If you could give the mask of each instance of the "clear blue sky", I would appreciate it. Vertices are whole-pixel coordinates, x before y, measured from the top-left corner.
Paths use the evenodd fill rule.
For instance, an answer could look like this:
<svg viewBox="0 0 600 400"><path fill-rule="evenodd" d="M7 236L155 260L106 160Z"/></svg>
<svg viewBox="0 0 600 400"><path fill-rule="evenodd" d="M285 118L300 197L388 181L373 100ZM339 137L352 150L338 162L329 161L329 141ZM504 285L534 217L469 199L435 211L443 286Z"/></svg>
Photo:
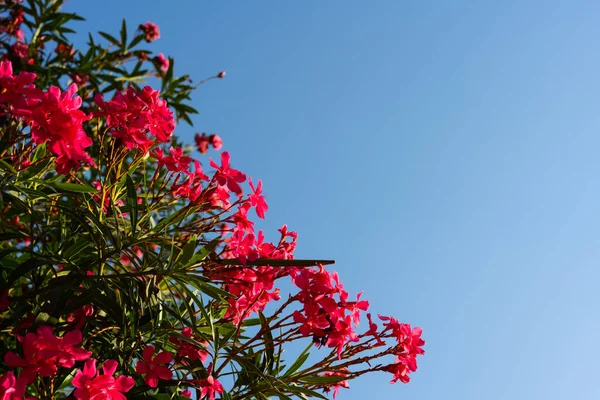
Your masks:
<svg viewBox="0 0 600 400"><path fill-rule="evenodd" d="M203 86L193 101L202 114L194 118L195 129L181 125L176 133L190 141L195 131L219 132L235 166L263 180L270 208L265 226L271 233L284 222L300 233L299 258L333 258L348 290L364 291L374 310L423 327L427 353L409 385L388 385L390 375L381 373L352 383L352 390L341 392L338 399L466 399L600 399L598 360L600 356L600 177L600 3L591 1L325 1L88 1L74 0L67 6L90 19L79 30L117 30L123 16L132 27L149 20L158 23L163 37L149 48L176 58L177 73L189 73L198 80L226 69L226 79Z"/></svg>

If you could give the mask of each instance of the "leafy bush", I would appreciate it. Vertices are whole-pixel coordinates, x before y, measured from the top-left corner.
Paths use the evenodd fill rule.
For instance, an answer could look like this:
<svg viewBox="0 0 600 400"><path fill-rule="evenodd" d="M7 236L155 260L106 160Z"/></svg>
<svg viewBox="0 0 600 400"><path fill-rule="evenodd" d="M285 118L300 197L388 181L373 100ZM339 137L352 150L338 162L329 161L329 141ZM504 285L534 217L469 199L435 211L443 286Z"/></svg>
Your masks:
<svg viewBox="0 0 600 400"><path fill-rule="evenodd" d="M370 304L346 292L337 274L326 269L327 260L294 260L297 234L283 226L275 243L266 242L262 231L256 232L251 217L264 218L268 207L262 194L262 181L253 181L230 164L230 154L222 151L218 163L210 159L208 172L173 135L177 121L191 122L189 116L197 111L188 104L193 87L188 76L175 76L173 60L139 47L160 37L158 26L148 22L129 32L124 20L120 34L90 35L87 49L73 49L67 35L75 32L68 25L82 17L61 11L61 0L4 1L0 3L2 56L0 67L0 221L0 351L5 361L0 368L0 393L3 399L38 398L115 399L153 397L159 399L190 397L215 399L319 398L347 387L350 380L369 372L384 371L393 374L393 381L408 382L422 349L421 330L380 315L380 326L367 314L367 329L359 332L358 325ZM196 135L196 147L200 153L221 149L222 141L217 135ZM290 360L283 353L299 341L306 349ZM145 80L159 81L160 91L142 84ZM295 291L283 294L280 289L286 280ZM224 78L224 71L209 79Z"/></svg>

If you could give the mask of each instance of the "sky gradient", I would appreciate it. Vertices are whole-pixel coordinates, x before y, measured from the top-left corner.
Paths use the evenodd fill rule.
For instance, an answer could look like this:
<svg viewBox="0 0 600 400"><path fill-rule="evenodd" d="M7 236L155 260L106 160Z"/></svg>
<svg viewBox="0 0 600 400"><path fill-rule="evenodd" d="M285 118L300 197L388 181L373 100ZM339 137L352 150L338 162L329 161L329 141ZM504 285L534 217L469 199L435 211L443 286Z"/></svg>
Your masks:
<svg viewBox="0 0 600 400"><path fill-rule="evenodd" d="M175 133L190 143L194 132L217 132L232 155L232 165L262 181L270 208L263 227L272 238L283 222L300 233L297 257L333 259L348 292L364 291L373 311L423 327L426 351L409 385L388 385L392 375L381 373L352 382L351 389L339 392L338 400L373 398L489 400L546 399L599 399L598 364L600 357L600 271L600 185L599 178L600 3L579 1L326 1L235 1L207 2L184 0L173 2L72 0L67 7L89 19L77 25L78 31L118 31L123 16L132 28L148 20L159 24L162 38L147 48L176 58L176 74L189 74L197 81L225 69L227 77L200 87L192 104L199 109L194 128L181 124Z"/></svg>

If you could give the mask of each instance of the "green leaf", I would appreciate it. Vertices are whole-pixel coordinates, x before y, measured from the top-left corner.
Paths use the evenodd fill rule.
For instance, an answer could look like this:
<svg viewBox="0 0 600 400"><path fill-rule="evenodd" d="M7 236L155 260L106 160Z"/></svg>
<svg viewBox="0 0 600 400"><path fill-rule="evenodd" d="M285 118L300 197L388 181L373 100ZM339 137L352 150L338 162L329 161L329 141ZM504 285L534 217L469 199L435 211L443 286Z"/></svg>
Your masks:
<svg viewBox="0 0 600 400"><path fill-rule="evenodd" d="M188 265L192 265L199 262L204 260L209 254L215 250L219 243L220 243L221 239L220 237L214 239L207 244L197 253L188 261L190 261Z"/></svg>
<svg viewBox="0 0 600 400"><path fill-rule="evenodd" d="M130 218L132 230L132 236L134 236L136 231L138 216L138 206L136 188L134 183L130 175L126 175L127 195L127 202L130 212Z"/></svg>
<svg viewBox="0 0 600 400"><path fill-rule="evenodd" d="M59 385L58 390L62 390L67 388L72 385L71 384L72 380L75 376L78 370L74 368L65 378L61 384Z"/></svg>
<svg viewBox="0 0 600 400"><path fill-rule="evenodd" d="M48 186L59 190L60 191L65 192L88 193L98 193L98 190L90 186L80 184L60 182L45 182L44 184Z"/></svg>
<svg viewBox="0 0 600 400"><path fill-rule="evenodd" d="M113 36L107 33L103 32L100 31L99 34L107 40L113 44L119 46L121 45L117 39Z"/></svg>
<svg viewBox="0 0 600 400"><path fill-rule="evenodd" d="M217 287L201 281L196 279L189 281L190 285L191 284L195 287L200 291L215 299L220 301L225 298L229 298L233 296L229 293Z"/></svg>
<svg viewBox="0 0 600 400"><path fill-rule="evenodd" d="M81 239L82 235L77 235L77 240L70 246L62 252L62 256L67 259L71 259L79 254L92 244L86 239Z"/></svg>
<svg viewBox="0 0 600 400"><path fill-rule="evenodd" d="M30 259L22 263L14 270L12 272L9 276L8 281L9 287L20 278L26 274L37 268L41 267L50 263L48 260L36 258L30 258Z"/></svg>
<svg viewBox="0 0 600 400"><path fill-rule="evenodd" d="M16 173L16 170L9 164L5 161L0 159L0 169L6 170L12 172L12 173Z"/></svg>
<svg viewBox="0 0 600 400"><path fill-rule="evenodd" d="M295 394L300 393L302 398L306 398L306 396L319 398L320 399L329 400L327 397L313 390L302 387L303 386L288 385L287 388L290 392L297 393Z"/></svg>
<svg viewBox="0 0 600 400"><path fill-rule="evenodd" d="M127 30L126 21L127 20L123 19L120 33L121 37L121 43L123 47L125 47L127 43Z"/></svg>
<svg viewBox="0 0 600 400"><path fill-rule="evenodd" d="M180 252L175 262L176 265L179 265L184 267L187 266L194 255L194 252L196 248L196 243L197 243L195 235L190 238L190 239L184 246Z"/></svg>
<svg viewBox="0 0 600 400"><path fill-rule="evenodd" d="M305 349L298 357L296 360L288 369L283 375L283 377L287 377L292 376L295 372L301 368L308 358L310 354L309 350L315 345L311 342Z"/></svg>
<svg viewBox="0 0 600 400"><path fill-rule="evenodd" d="M273 338L270 325L263 313L259 311L258 314L260 319L263 332L264 354L264 358L262 368L267 370L270 373L272 373L272 369L275 363L274 354L274 349Z"/></svg>
<svg viewBox="0 0 600 400"><path fill-rule="evenodd" d="M342 376L307 376L309 377L304 377L299 380L309 384L316 385L330 385L335 384L348 379L348 377Z"/></svg>
<svg viewBox="0 0 600 400"><path fill-rule="evenodd" d="M42 143L44 144L39 145L36 149L31 160L32 163L34 163L39 160L43 158L46 154L46 143Z"/></svg>

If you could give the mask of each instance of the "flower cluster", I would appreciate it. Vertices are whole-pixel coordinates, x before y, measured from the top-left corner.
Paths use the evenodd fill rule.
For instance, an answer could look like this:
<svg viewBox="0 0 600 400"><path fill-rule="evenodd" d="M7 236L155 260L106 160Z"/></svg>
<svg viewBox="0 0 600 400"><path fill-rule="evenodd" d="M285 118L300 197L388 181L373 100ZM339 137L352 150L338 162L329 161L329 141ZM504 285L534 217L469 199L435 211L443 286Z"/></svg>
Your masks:
<svg viewBox="0 0 600 400"><path fill-rule="evenodd" d="M177 347L176 354L176 358L180 363L187 364L189 360L199 360L204 364L210 354L204 349L209 343L195 336L190 327L185 327L182 331L182 339L175 336L170 336L168 340ZM201 346L191 342L191 340L201 343Z"/></svg>
<svg viewBox="0 0 600 400"><path fill-rule="evenodd" d="M147 42L151 42L156 40L160 38L160 31L158 26L154 23L148 21L144 24L139 25L139 29L145 34L144 38Z"/></svg>
<svg viewBox="0 0 600 400"><path fill-rule="evenodd" d="M126 93L117 92L112 100L105 102L102 95L96 94L95 99L100 111L93 114L97 117L106 117L106 126L110 129L112 136L119 140L129 149L137 148L146 153L156 142L163 143L168 142L171 138L175 127L175 123L172 112L168 107L165 101L160 99L158 92L147 85L139 93L131 86ZM148 135L154 136L154 141Z"/></svg>
<svg viewBox="0 0 600 400"><path fill-rule="evenodd" d="M128 42L125 23L119 39L102 31L108 49L90 43L90 52L77 51L54 32L63 32L60 21L77 16L57 12L62 2L29 1L38 8L21 6L19 0L0 1L0 33L5 33L0 65L0 176L4 182L0 191L1 255L7 270L0 278L0 351L5 365L0 376L0 399L47 398L86 400L124 400L128 397L249 398L259 393L267 397L322 397L315 389L335 396L355 378L378 370L393 374L392 382L408 382L423 348L422 330L383 315L374 323L367 300L347 293L337 273L326 269L326 260L296 260L297 233L282 225L272 243L260 227L269 210L261 180L252 179L236 166L227 150L203 161L174 136L176 118L185 120L190 108L179 101L189 98L190 78L173 76L172 59L133 48L144 39L149 43L161 37L158 25L147 21ZM308 349L294 363L283 349L294 341L303 341L327 355L308 367ZM199 154L222 150L223 140L216 134L197 133L193 139ZM28 41L20 28L34 10L38 19L49 18ZM137 86L138 77L162 80L162 93L148 86ZM133 69L121 68L125 61L137 62ZM364 313L367 321L365 329L358 330ZM208 79L224 78L224 71Z"/></svg>
<svg viewBox="0 0 600 400"><path fill-rule="evenodd" d="M118 362L114 360L108 360L103 363L102 368L102 375L96 368L97 359L89 359L85 364L83 371L77 370L75 376L71 382L75 388L74 395L77 400L104 399L125 400L126 396L122 394L129 391L134 385L134 380L130 377L122 375L116 378L113 376L118 366Z"/></svg>
<svg viewBox="0 0 600 400"><path fill-rule="evenodd" d="M82 342L82 335L80 330L73 330L66 333L61 337L56 337L53 333L53 328L49 326L43 325L38 328L36 333L29 332L23 337L17 337L23 348L23 355L20 356L11 351L5 354L4 359L6 365L12 368L23 368L20 375L27 383L33 382L38 376L45 377L53 376L57 371L58 366L69 368L74 366L75 361L81 361L86 360L90 357L92 353L76 346Z"/></svg>
<svg viewBox="0 0 600 400"><path fill-rule="evenodd" d="M79 109L82 103L81 97L75 95L78 89L76 84L72 84L65 93L61 93L60 89L56 87L51 87L42 96L39 102L32 108L31 123L31 129L33 141L38 144L47 142L52 153L57 156L56 163L56 171L64 175L73 169L77 169L83 162L95 166L94 162L85 149L93 144L92 139L87 136L83 128L83 122L91 118Z"/></svg>
<svg viewBox="0 0 600 400"><path fill-rule="evenodd" d="M394 376L392 384L399 380L404 383L410 382L409 374L417 370L417 356L425 353L422 347L426 342L421 338L422 328L413 328L408 324L399 323L395 318L390 317L380 316L380 318L384 323L384 332L390 332L397 342L394 353L397 357L394 363L387 365L382 369L388 372L391 372Z"/></svg>
<svg viewBox="0 0 600 400"><path fill-rule="evenodd" d="M208 152L209 146L212 146L215 150L219 150L222 148L223 142L221 138L216 134L211 134L207 136L206 133L201 133L203 134L196 133L194 138L196 145L197 150L203 154Z"/></svg>
<svg viewBox="0 0 600 400"><path fill-rule="evenodd" d="M22 7L15 7L12 8L8 17L4 18L0 18L0 33L6 33L9 35L14 36L17 40L22 41L24 38L24 32L20 29L22 24L24 21L24 11Z"/></svg>
<svg viewBox="0 0 600 400"><path fill-rule="evenodd" d="M301 324L300 331L304 336L312 336L316 344L324 344L337 350L338 358L340 358L344 345L348 342L357 342L358 338L354 329L358 325L360 318L360 311L367 311L369 303L358 296L356 301L348 301L348 295L339 280L337 273L331 274L322 267L317 270L304 269L294 275L293 282L301 290L297 297L303 305L303 310L294 312L294 321Z"/></svg>
<svg viewBox="0 0 600 400"><path fill-rule="evenodd" d="M157 387L159 379L168 380L172 378L172 372L167 365L172 362L172 354L165 351L159 353L154 356L155 350L155 346L147 346L143 351L143 359L138 361L136 368L136 372L141 375L145 375L144 380L148 386L153 388Z"/></svg>

